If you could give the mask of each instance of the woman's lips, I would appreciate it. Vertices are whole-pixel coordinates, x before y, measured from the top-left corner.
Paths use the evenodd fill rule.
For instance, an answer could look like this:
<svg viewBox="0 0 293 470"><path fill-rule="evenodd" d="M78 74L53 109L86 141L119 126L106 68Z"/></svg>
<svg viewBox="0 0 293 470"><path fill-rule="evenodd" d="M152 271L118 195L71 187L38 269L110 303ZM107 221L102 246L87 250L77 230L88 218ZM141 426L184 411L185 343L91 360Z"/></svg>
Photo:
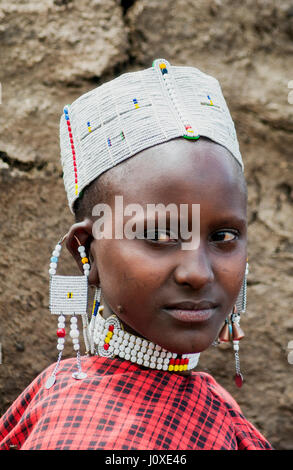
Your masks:
<svg viewBox="0 0 293 470"><path fill-rule="evenodd" d="M192 302L183 302L175 305L169 306L162 309L170 315L177 320L184 322L200 322L207 321L214 314L217 307L214 303L208 302L201 302L197 304L193 304Z"/></svg>

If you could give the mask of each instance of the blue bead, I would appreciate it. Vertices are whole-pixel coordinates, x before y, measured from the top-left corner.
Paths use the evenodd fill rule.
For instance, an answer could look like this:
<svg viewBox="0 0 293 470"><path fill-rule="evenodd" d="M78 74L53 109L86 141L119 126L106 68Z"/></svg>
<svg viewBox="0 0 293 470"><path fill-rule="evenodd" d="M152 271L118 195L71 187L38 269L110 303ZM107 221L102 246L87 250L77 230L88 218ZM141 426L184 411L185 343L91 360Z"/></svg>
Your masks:
<svg viewBox="0 0 293 470"><path fill-rule="evenodd" d="M163 75L166 74L168 74L168 70L165 68L161 70Z"/></svg>
<svg viewBox="0 0 293 470"><path fill-rule="evenodd" d="M90 122L88 120L87 125L88 126L90 126Z"/></svg>
<svg viewBox="0 0 293 470"><path fill-rule="evenodd" d="M53 262L57 263L58 262L58 258L56 257L51 257L50 261Z"/></svg>
<svg viewBox="0 0 293 470"><path fill-rule="evenodd" d="M93 316L96 316L97 315L100 303L101 302L96 301L95 307L94 311Z"/></svg>

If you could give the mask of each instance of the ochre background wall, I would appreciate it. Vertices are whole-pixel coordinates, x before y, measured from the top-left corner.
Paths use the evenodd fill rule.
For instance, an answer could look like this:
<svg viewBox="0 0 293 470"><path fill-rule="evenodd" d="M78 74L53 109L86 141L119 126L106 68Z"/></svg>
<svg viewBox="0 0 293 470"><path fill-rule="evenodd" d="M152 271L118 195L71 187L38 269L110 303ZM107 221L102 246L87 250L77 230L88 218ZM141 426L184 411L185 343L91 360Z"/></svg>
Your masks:
<svg viewBox="0 0 293 470"><path fill-rule="evenodd" d="M288 342L293 339L292 291L293 263L293 166L292 157L293 105L288 102L288 82L293 79L293 4L287 0L141 0L134 1L102 0L69 0L15 1L2 0L0 6L0 79L2 86L2 103L0 107L0 231L0 300L2 360L0 367L0 414L4 412L16 397L40 371L56 360L56 323L48 311L48 265L52 247L73 221L64 192L59 159L58 125L63 106L89 90L121 73L150 66L154 58L163 57L177 65L192 65L219 78L237 128L249 191L249 251L250 271L248 287L248 311L241 324L247 336L241 341L240 358L246 384L239 391L234 385L234 356L231 348L212 348L201 355L199 369L209 372L237 399L244 413L279 450L293 448L293 365L288 364ZM74 273L76 269L68 254L64 253L61 272Z"/></svg>

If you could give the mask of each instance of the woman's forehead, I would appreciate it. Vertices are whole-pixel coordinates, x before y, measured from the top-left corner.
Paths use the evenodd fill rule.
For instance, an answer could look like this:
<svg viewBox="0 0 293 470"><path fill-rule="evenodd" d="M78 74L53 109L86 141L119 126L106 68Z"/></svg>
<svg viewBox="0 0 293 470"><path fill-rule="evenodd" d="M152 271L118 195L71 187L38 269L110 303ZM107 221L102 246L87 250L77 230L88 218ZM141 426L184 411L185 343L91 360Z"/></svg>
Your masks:
<svg viewBox="0 0 293 470"><path fill-rule="evenodd" d="M181 190L194 192L203 190L208 185L210 189L227 192L232 191L245 193L245 183L241 168L229 151L222 146L206 139L202 139L196 142L191 142L181 139L171 141L145 150L136 156L124 162L106 173L103 182L107 181L107 186L112 186L115 194L119 192L132 197L136 194L138 198L141 193L147 193L151 196L157 194L163 195L166 190L172 195Z"/></svg>

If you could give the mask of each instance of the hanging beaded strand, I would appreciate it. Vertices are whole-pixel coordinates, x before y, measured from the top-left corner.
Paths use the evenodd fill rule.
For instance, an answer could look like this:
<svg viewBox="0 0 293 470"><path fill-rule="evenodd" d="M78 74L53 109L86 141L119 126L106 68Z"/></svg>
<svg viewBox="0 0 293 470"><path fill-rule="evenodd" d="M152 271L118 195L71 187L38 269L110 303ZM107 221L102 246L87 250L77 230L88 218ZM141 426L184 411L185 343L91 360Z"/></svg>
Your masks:
<svg viewBox="0 0 293 470"><path fill-rule="evenodd" d="M57 344L57 348L59 352L57 362L53 372L47 381L45 386L48 390L56 381L56 376L60 363L65 344L65 338L66 334L65 325L65 316L60 312L62 314L58 316L58 322L57 335L58 339ZM78 371L72 374L73 378L78 379L84 379L87 375L86 373L82 372L80 359L79 332L77 322L77 317L74 311L71 320L70 334L73 344L73 348L77 353L77 365ZM62 244L67 235L65 235L54 248L50 262L49 272L51 291L53 278L55 278L58 262L62 247ZM78 250L80 254L85 278L87 278L89 274L90 268L84 247L80 243L77 237L74 236L79 245ZM89 352L88 324L86 311L81 313L83 324L83 329L86 352ZM73 299L80 296L80 292L76 292L76 285L72 284L72 289L67 290L66 296L68 300ZM70 276L58 276L63 280L72 279ZM68 314L69 307L64 305L64 313ZM60 284L59 288L65 297L65 294L62 289L63 286ZM52 306L50 303L51 313L56 313L56 310L52 311ZM74 276L73 278L75 281L81 277ZM60 309L59 303L56 308Z"/></svg>

